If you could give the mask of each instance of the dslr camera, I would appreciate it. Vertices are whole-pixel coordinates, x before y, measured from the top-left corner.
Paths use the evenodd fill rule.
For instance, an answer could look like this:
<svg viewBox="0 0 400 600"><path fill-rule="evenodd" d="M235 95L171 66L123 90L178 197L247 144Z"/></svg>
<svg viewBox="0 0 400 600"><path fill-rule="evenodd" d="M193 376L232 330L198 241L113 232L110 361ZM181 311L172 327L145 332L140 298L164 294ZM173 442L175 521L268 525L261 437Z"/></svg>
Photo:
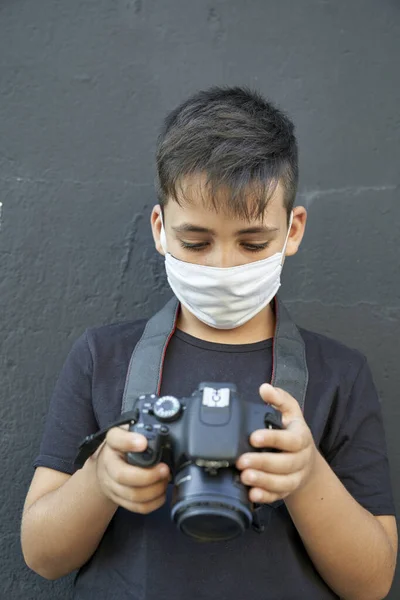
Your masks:
<svg viewBox="0 0 400 600"><path fill-rule="evenodd" d="M153 394L139 396L134 407L134 417L130 422L130 431L142 434L147 438L148 446L144 452L127 452L127 461L133 465L146 468L164 462L170 467L174 483L171 507L171 517L181 531L191 537L201 541L229 540L241 534L252 525L257 530L256 516L257 508L248 498L248 488L240 480L240 473L234 465L242 453L272 450L259 450L250 445L249 438L252 432L260 428L282 429L281 413L266 404L259 398L254 402L239 397L236 386L231 383L201 383L191 396L182 398L166 395L160 397Z"/></svg>

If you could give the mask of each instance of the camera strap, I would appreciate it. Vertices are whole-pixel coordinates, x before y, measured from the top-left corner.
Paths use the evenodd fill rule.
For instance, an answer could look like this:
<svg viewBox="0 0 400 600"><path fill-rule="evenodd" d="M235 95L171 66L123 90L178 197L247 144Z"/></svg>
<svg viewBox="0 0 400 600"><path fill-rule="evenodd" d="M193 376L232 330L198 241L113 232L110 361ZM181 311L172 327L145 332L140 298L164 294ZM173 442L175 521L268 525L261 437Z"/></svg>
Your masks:
<svg viewBox="0 0 400 600"><path fill-rule="evenodd" d="M160 394L163 364L168 344L175 330L179 309L179 301L174 297L155 315L148 322L140 340L132 354L128 371L122 403L122 414L132 409L137 398L143 394ZM308 371L306 361L304 341L297 327L292 320L282 301L276 296L275 301L276 326L273 342L273 363L271 384L276 387L282 388L295 398L303 411L308 380Z"/></svg>
<svg viewBox="0 0 400 600"><path fill-rule="evenodd" d="M159 395L161 386L163 364L169 342L175 331L179 310L179 302L174 296L165 306L148 321L142 335L133 352L131 357L126 379L122 402L121 418L104 429L88 437L81 445L75 462L76 466L82 466L87 458L91 455L104 440L107 432L112 427L122 425L136 420L134 406L138 397L144 394L152 394ZM276 296L274 301L275 307L276 324L273 345L272 374L271 385L284 389L296 399L303 411L308 381L308 370L307 366L304 340L280 298Z"/></svg>

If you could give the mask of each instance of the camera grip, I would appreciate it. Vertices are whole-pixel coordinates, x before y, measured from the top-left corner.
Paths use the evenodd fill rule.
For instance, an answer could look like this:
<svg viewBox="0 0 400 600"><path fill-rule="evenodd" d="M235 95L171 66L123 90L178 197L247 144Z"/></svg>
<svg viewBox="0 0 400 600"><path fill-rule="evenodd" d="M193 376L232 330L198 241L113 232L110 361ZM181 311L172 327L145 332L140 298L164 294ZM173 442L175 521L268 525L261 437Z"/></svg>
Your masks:
<svg viewBox="0 0 400 600"><path fill-rule="evenodd" d="M130 431L137 432L146 437L148 444L146 450L139 452L128 452L126 455L128 464L142 468L148 468L156 465L161 461L162 449L162 441L160 436L152 432L148 432L144 433L143 430L138 431L135 426L130 427Z"/></svg>
<svg viewBox="0 0 400 600"><path fill-rule="evenodd" d="M274 411L269 411L265 414L264 419L264 427L268 429L274 429L283 430L282 417L281 413L277 410L272 410ZM277 453L282 452L276 448L263 448L260 452L272 452Z"/></svg>

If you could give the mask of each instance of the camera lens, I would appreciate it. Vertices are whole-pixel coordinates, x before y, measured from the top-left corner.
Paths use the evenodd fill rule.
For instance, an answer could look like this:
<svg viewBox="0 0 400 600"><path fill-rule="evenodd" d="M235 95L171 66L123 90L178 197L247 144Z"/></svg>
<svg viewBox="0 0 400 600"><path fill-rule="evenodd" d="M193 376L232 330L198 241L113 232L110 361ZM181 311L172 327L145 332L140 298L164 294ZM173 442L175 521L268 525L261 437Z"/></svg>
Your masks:
<svg viewBox="0 0 400 600"><path fill-rule="evenodd" d="M209 474L204 469L192 464L187 466L179 472L176 478L176 483L172 505L171 517L181 531L187 535L200 541L227 541L240 535L249 527L252 521L251 505L248 499L247 489L240 481L237 475L237 471L231 468L220 469L216 475Z"/></svg>
<svg viewBox="0 0 400 600"><path fill-rule="evenodd" d="M177 520L177 524L183 533L201 541L225 541L236 537L245 531L246 525L242 517L231 510L225 510L221 507L217 507L217 514L210 513L211 505L206 508L193 506L188 508L180 514Z"/></svg>

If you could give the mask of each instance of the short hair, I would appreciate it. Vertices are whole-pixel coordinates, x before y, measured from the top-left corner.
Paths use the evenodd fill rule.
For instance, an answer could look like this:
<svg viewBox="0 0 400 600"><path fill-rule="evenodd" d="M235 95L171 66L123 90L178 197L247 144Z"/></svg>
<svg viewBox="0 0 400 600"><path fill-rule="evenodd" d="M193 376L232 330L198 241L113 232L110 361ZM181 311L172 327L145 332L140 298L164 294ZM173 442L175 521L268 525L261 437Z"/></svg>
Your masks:
<svg viewBox="0 0 400 600"><path fill-rule="evenodd" d="M163 208L170 197L179 203L178 190L185 176L205 173L209 200L217 211L221 209L216 193L221 186L229 191L225 209L237 216L248 218L263 215L269 200L279 181L284 189L284 202L289 218L295 199L298 181L298 149L292 121L279 109L259 93L246 87L214 87L196 93L170 113L165 119L158 141L156 158L157 162L157 180L159 202ZM253 201L249 203L249 192Z"/></svg>

